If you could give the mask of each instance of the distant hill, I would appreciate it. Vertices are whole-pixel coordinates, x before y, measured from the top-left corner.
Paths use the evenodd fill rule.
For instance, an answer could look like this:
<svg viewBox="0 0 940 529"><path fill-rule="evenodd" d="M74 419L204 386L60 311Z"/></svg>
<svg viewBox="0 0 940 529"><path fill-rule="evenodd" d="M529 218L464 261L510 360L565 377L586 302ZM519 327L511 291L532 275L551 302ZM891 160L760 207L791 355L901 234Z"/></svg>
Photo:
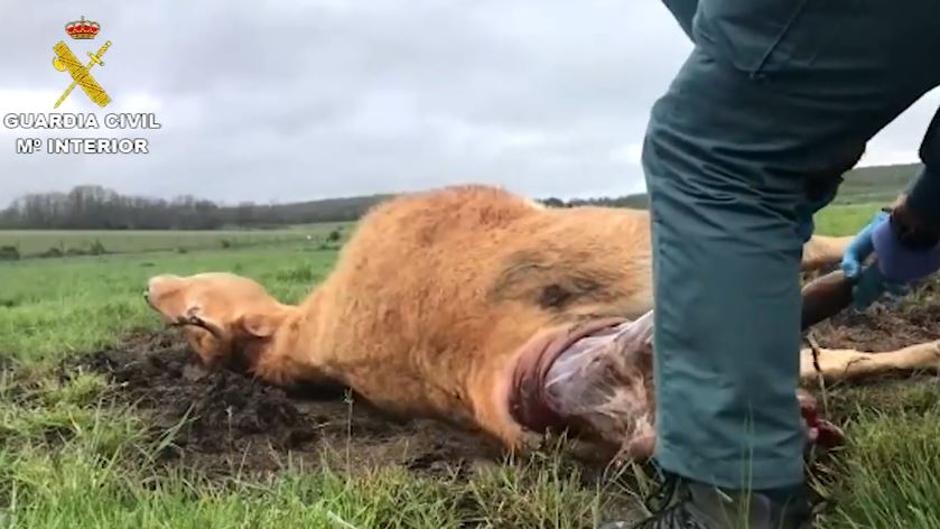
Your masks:
<svg viewBox="0 0 940 529"><path fill-rule="evenodd" d="M893 201L896 197L918 173L922 166L921 164L904 164L900 165L874 166L856 168L846 173L833 204L861 204ZM565 201L555 198L542 199L541 202L547 205L557 207L569 207L583 205L597 205L643 209L648 208L648 196L644 194L633 194L615 198L602 197L594 199Z"/></svg>
<svg viewBox="0 0 940 529"><path fill-rule="evenodd" d="M854 204L878 202L889 202L894 200L899 192L903 190L922 168L922 164L906 164L899 165L860 167L846 173L844 182L840 187L839 192L833 203L838 204Z"/></svg>

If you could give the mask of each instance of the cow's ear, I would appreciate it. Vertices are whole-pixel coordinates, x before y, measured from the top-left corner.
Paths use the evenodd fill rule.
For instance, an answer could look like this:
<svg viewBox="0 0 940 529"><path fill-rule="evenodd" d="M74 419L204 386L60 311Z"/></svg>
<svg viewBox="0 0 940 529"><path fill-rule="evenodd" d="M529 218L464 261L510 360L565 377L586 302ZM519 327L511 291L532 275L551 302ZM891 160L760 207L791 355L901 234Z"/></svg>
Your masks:
<svg viewBox="0 0 940 529"><path fill-rule="evenodd" d="M270 313L255 312L243 314L239 319L239 327L242 332L247 335L258 338L269 338L275 334L285 319L286 313L280 311L268 312Z"/></svg>

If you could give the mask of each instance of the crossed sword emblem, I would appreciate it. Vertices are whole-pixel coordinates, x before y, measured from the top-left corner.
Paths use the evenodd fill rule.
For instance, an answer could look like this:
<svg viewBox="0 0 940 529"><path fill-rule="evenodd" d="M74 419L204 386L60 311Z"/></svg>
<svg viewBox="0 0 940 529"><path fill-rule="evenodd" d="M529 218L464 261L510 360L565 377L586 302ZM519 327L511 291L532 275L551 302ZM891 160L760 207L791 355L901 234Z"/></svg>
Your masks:
<svg viewBox="0 0 940 529"><path fill-rule="evenodd" d="M59 41L53 48L56 56L53 60L53 66L59 71L68 71L73 81L61 96L55 104L54 108L58 108L74 89L79 85L89 98L101 107L105 106L111 101L110 97L103 88L99 85L90 72L91 68L96 64L104 66L101 58L111 45L111 41L106 41L95 54L87 53L91 60L84 66L63 41Z"/></svg>

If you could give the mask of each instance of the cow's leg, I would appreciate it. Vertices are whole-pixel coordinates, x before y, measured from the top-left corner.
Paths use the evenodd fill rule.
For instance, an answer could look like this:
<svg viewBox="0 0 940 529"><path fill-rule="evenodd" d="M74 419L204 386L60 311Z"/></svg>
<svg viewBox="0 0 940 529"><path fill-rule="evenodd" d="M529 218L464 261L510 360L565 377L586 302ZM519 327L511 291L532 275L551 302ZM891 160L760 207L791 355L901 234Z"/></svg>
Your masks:
<svg viewBox="0 0 940 529"><path fill-rule="evenodd" d="M854 240L854 236L836 237L813 235L803 246L803 251L801 263L801 271L805 273L827 268L838 265L841 261L845 251L849 244Z"/></svg>
<svg viewBox="0 0 940 529"><path fill-rule="evenodd" d="M841 381L894 372L904 372L923 370L935 372L940 371L940 340L909 346L892 352L871 353L848 349L821 349L815 362L812 350L804 349L801 353L801 382L807 384L816 381L821 374L827 382Z"/></svg>

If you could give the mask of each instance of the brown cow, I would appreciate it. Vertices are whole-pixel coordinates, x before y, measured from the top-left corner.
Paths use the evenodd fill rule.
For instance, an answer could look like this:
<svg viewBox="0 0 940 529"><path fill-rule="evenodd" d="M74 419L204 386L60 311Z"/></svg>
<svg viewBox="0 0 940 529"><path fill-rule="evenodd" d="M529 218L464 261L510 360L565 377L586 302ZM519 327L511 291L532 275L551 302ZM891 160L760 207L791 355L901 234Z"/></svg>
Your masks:
<svg viewBox="0 0 940 529"><path fill-rule="evenodd" d="M298 306L282 305L251 279L224 273L154 277L149 281L148 301L170 324L182 325L195 352L208 365L224 365L247 371L274 384L340 382L383 410L411 417L432 417L485 433L511 451L529 448L548 430L567 430L603 449L603 455L642 458L652 454L653 430L650 339L652 311L649 221L646 211L597 207L550 209L497 188L482 186L457 186L397 197L375 207L360 222L328 278ZM804 270L837 262L849 238L816 238L806 244ZM813 403L806 394L800 396L807 419L813 414ZM804 376L816 375L804 361ZM811 427L810 438L820 433Z"/></svg>

